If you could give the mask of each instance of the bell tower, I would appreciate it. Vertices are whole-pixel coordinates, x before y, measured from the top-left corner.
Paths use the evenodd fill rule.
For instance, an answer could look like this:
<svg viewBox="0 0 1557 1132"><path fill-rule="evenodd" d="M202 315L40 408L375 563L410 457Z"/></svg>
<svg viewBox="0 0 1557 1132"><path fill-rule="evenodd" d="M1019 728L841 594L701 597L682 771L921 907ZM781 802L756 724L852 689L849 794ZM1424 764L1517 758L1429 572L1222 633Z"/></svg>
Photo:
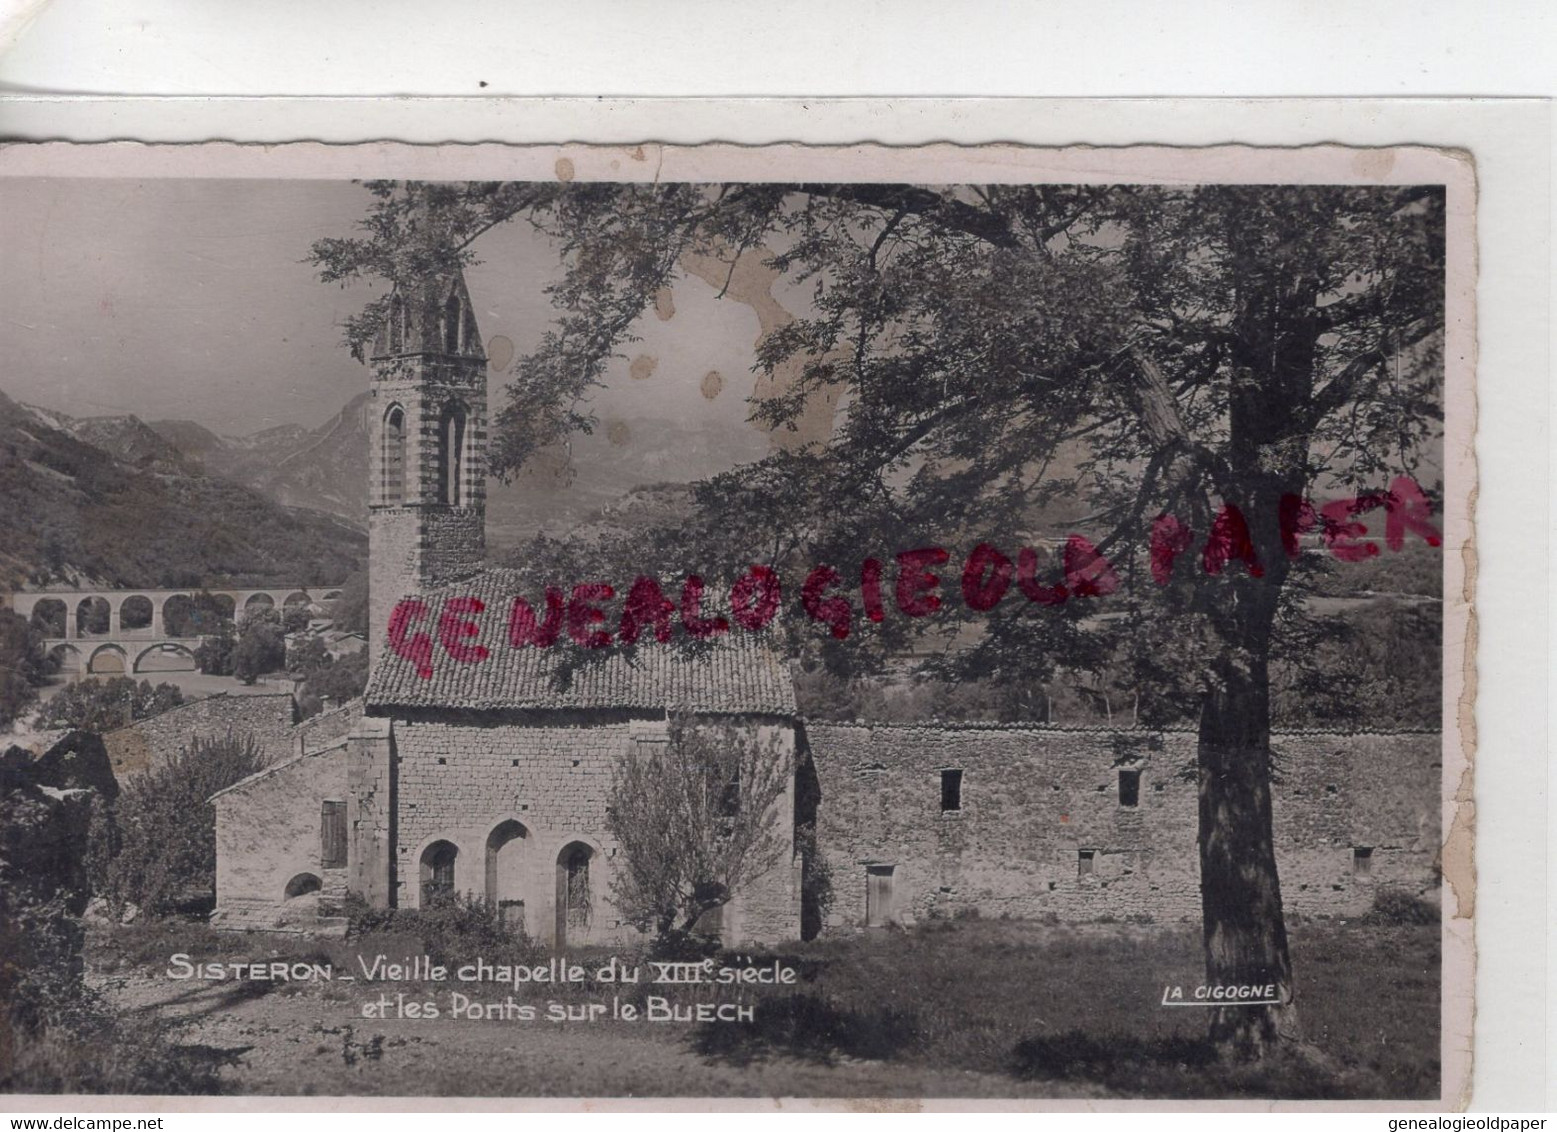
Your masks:
<svg viewBox="0 0 1557 1132"><path fill-rule="evenodd" d="M396 287L389 298L388 313L371 352L369 508L369 656L375 664L385 642L390 614L400 600L481 570L485 557L486 356L463 276L459 271Z"/></svg>

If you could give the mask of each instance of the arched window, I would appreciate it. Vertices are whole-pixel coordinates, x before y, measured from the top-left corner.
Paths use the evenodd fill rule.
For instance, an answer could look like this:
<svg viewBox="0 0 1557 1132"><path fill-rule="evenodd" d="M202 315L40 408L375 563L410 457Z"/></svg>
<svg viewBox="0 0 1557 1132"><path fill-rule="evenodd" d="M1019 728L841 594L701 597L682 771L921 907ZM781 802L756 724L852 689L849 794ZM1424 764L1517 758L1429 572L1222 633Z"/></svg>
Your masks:
<svg viewBox="0 0 1557 1132"><path fill-rule="evenodd" d="M462 321L462 311L458 291L451 292L444 306L443 319L443 343L445 353L456 354L460 353Z"/></svg>
<svg viewBox="0 0 1557 1132"><path fill-rule="evenodd" d="M463 408L456 403L450 402L444 409L440 418L438 438L438 501L451 506L462 506L463 453L465 426L465 413Z"/></svg>
<svg viewBox="0 0 1557 1132"><path fill-rule="evenodd" d="M458 848L450 842L439 840L426 847L421 857L421 906L426 907L440 898L452 895L455 885L455 865L458 855Z"/></svg>
<svg viewBox="0 0 1557 1132"><path fill-rule="evenodd" d="M391 300L388 325L389 329L388 339L390 352L398 352L405 349L406 341L406 314L404 302L400 295L396 293Z"/></svg>
<svg viewBox="0 0 1557 1132"><path fill-rule="evenodd" d="M405 414L402 407L397 404L391 406L385 416L382 446L382 499L385 504L394 506L404 501L405 460Z"/></svg>

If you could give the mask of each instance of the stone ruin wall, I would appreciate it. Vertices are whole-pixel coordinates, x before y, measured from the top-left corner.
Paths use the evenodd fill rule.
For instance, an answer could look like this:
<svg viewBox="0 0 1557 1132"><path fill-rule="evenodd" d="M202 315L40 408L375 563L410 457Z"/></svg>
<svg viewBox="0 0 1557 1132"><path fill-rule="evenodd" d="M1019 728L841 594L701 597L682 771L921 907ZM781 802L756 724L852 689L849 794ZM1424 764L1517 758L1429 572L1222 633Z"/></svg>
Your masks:
<svg viewBox="0 0 1557 1132"><path fill-rule="evenodd" d="M294 704L291 692L239 695L220 693L184 704L102 736L115 773L120 779L146 771L157 761L186 748L197 738L208 741L225 738L230 733L239 738L251 736L260 747L266 763L278 762L294 753Z"/></svg>
<svg viewBox="0 0 1557 1132"><path fill-rule="evenodd" d="M805 730L817 787L816 840L831 875L832 899L822 930L864 925L868 906L889 885L892 918L906 922L975 911L982 916L1198 922L1197 795L1194 780L1181 773L1195 762L1194 733L965 724L860 725L812 723ZM1381 886L1424 892L1436 885L1441 816L1441 737L1436 733L1299 732L1276 735L1275 834L1284 901L1290 912L1346 917L1367 911ZM942 812L942 771L962 770L960 809ZM1134 807L1120 804L1120 765L1139 769L1139 799Z"/></svg>

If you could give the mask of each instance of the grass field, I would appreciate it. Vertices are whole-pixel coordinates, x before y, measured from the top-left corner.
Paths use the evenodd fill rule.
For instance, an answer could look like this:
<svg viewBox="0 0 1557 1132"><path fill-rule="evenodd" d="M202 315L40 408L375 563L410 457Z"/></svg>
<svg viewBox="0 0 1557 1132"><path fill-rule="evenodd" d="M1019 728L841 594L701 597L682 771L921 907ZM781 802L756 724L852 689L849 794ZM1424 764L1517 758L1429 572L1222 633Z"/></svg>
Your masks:
<svg viewBox="0 0 1557 1132"><path fill-rule="evenodd" d="M221 1064L222 1088L233 1093L335 1095L1200 1097L1429 1098L1438 1092L1439 948L1436 926L1324 921L1291 925L1297 992L1305 1035L1322 1054L1238 1069L1214 1063L1200 1041L1202 1012L1160 1006L1164 985L1198 983L1199 941L1193 929L1122 925L1049 926L1019 921L947 921L800 944L753 962L787 964L797 971L794 986L745 988L629 987L431 983L174 981L165 976L170 954L185 951L195 963L308 958L342 973L381 952L393 960L422 953L423 940L384 931L349 941L213 933L201 925L165 923L97 929L90 941L91 977L121 1009L171 1024L177 1041L200 1048ZM678 1003L740 1000L753 1006L753 1021L708 1023L544 1020L546 1003L609 1003L612 997L644 1007L650 994ZM385 993L446 1006L454 989L479 1002L512 1000L539 1008L538 1020L363 1018L362 1005ZM580 953L569 959L593 970L610 952Z"/></svg>

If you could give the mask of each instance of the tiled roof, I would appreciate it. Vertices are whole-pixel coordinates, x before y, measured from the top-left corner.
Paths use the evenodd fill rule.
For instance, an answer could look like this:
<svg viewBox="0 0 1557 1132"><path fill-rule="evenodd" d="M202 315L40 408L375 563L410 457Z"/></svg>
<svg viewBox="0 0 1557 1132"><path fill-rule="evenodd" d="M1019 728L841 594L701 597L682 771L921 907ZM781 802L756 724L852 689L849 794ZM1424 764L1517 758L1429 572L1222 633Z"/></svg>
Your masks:
<svg viewBox="0 0 1557 1132"><path fill-rule="evenodd" d="M437 638L437 619L448 597L477 597L484 603L480 635L466 640L489 649L486 659L468 664L453 659L440 644L434 644L430 678L419 675L416 663L385 647L374 669L365 697L370 707L555 710L602 709L684 710L699 713L793 715L797 711L793 685L786 662L757 635L737 627L708 642L688 642L681 630L670 644L655 644L648 630L634 648L582 649L566 633L550 648L510 647L505 633L513 597L535 601L516 572L495 569L422 596L429 614L412 628Z"/></svg>

